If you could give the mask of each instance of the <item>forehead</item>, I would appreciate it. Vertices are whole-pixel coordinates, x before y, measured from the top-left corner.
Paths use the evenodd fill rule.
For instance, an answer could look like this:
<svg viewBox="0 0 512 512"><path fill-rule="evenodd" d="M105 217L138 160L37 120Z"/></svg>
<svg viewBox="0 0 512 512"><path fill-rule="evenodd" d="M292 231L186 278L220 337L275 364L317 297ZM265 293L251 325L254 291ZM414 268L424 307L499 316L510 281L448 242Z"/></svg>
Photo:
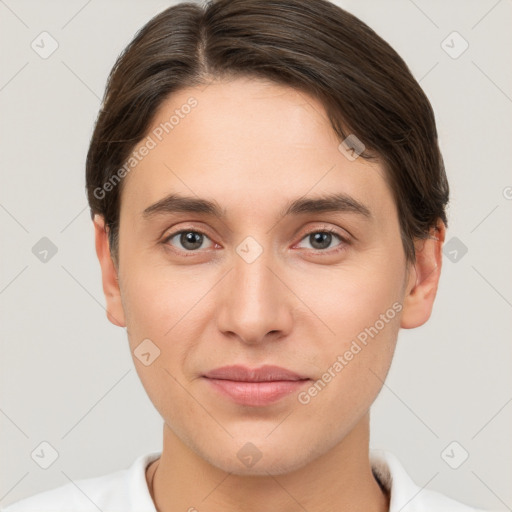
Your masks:
<svg viewBox="0 0 512 512"><path fill-rule="evenodd" d="M221 204L255 212L264 205L277 204L309 193L326 193L341 192L358 198L363 203L374 203L378 199L383 209L392 209L391 196L384 179L384 173L378 163L365 161L361 158L351 161L338 149L339 141L330 124L322 104L314 98L292 88L259 79L239 78L229 81L214 82L206 86L183 89L172 94L161 104L145 137L135 148L139 155L137 162L125 179L121 208L141 211L171 192L213 198Z"/></svg>

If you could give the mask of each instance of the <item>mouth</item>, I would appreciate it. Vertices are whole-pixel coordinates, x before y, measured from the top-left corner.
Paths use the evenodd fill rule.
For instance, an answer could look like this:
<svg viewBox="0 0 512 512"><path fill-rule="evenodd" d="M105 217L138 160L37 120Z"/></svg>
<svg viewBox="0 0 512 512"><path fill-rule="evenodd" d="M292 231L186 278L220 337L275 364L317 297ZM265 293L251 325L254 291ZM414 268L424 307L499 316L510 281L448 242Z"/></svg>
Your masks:
<svg viewBox="0 0 512 512"><path fill-rule="evenodd" d="M274 403L295 392L310 382L310 378L287 369L271 365L266 365L253 369L238 365L217 368L202 376L216 391L240 405L251 406L264 406Z"/></svg>

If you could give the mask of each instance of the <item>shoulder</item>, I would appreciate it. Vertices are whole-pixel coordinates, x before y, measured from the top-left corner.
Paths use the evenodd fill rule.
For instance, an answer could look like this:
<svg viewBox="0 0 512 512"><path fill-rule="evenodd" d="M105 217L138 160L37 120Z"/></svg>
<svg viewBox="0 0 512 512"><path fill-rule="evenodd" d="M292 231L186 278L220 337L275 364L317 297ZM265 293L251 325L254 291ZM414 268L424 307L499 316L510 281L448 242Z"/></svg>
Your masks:
<svg viewBox="0 0 512 512"><path fill-rule="evenodd" d="M155 452L138 457L129 468L102 476L73 481L54 489L45 491L19 501L1 509L1 512L54 512L58 510L73 510L73 512L89 512L121 510L128 512L154 512L155 509L147 488L145 477L145 470L148 464L161 454Z"/></svg>
<svg viewBox="0 0 512 512"><path fill-rule="evenodd" d="M373 473L390 493L390 505L389 512L461 512L486 512L455 500L441 493L420 487L412 480L398 459L393 453L383 450L370 450L370 457Z"/></svg>

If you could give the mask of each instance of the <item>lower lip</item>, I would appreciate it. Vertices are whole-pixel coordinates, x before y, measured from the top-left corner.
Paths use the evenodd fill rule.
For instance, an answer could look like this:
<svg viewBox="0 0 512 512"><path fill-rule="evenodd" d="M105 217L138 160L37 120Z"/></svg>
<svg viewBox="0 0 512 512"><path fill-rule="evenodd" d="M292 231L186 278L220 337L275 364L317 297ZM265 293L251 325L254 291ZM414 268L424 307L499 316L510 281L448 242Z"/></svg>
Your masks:
<svg viewBox="0 0 512 512"><path fill-rule="evenodd" d="M251 382L236 381L206 378L206 380L218 391L226 396L230 397L234 402L240 405L255 406L264 406L275 402L294 392L298 392L300 388L309 383L310 379L289 381Z"/></svg>

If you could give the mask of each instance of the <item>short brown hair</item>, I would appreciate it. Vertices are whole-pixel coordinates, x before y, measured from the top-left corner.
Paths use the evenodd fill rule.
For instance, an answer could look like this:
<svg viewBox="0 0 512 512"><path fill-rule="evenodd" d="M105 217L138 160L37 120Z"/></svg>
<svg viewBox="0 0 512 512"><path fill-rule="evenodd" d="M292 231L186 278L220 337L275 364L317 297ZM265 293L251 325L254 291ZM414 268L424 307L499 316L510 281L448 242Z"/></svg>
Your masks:
<svg viewBox="0 0 512 512"><path fill-rule="evenodd" d="M190 2L182 2L163 11L148 22L119 56L109 76L103 101L91 140L86 162L86 185L91 214L102 214L108 231L112 256L117 262L120 203L123 181L105 193L104 186L122 167L136 145L146 134L159 107L168 96L179 89L206 84L215 79L240 76L264 78L310 94L322 103L334 130L341 140L353 134L367 147L360 157L367 159L378 158L385 170L397 207L404 250L408 261L415 261L414 239L426 239L440 218L447 225L445 209L448 202L449 188L439 147L434 115L430 102L402 59L384 40L359 19L326 0L211 0L202 5Z"/></svg>

